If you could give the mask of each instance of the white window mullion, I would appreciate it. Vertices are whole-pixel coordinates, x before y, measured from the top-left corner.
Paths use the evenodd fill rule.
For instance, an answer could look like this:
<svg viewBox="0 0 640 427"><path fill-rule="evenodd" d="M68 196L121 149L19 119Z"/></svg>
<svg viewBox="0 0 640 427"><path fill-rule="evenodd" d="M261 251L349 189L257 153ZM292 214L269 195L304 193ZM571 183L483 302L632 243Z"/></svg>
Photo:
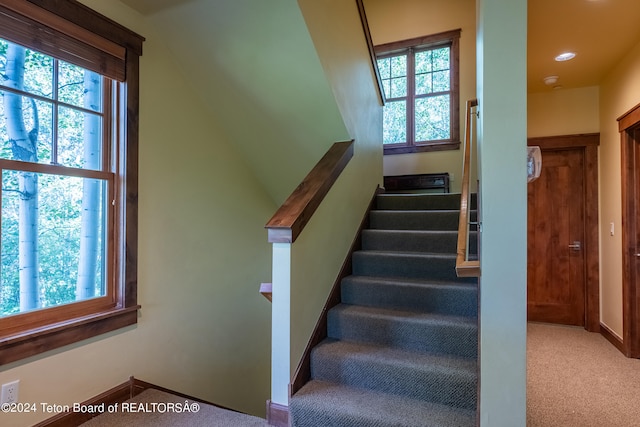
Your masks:
<svg viewBox="0 0 640 427"><path fill-rule="evenodd" d="M415 145L415 52L414 48L410 48L407 54L407 145Z"/></svg>

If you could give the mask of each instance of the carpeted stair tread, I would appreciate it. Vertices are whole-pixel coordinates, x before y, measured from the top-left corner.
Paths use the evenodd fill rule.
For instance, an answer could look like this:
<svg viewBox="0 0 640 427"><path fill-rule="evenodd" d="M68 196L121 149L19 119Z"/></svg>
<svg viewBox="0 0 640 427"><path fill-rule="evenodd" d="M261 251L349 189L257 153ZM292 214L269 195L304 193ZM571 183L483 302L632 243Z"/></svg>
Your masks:
<svg viewBox="0 0 640 427"><path fill-rule="evenodd" d="M311 365L312 378L362 388L448 405L459 408L476 409L477 379L477 363L474 359L415 352L374 345L327 339L315 348L312 354Z"/></svg>
<svg viewBox="0 0 640 427"><path fill-rule="evenodd" d="M362 249L369 250L400 251L431 252L456 253L458 233L453 230L395 230L373 229L366 229L362 231ZM477 231L470 233L470 247L473 251L477 246Z"/></svg>
<svg viewBox="0 0 640 427"><path fill-rule="evenodd" d="M362 253L383 254L386 256L395 256L402 257L407 256L411 257L426 258L453 259L455 259L456 255L455 253L430 252L410 251L404 251L382 250L361 250L354 253Z"/></svg>
<svg viewBox="0 0 640 427"><path fill-rule="evenodd" d="M340 304L328 311L328 334L330 338L395 347L401 349L430 353L447 354L464 357L477 357L477 319L472 317L444 315L435 313L423 313L411 311Z"/></svg>
<svg viewBox="0 0 640 427"><path fill-rule="evenodd" d="M433 253L363 250L353 252L353 275L388 277L404 277L418 279L443 280L469 282L476 282L475 278L458 278L455 271L455 265L456 255L447 253Z"/></svg>
<svg viewBox="0 0 640 427"><path fill-rule="evenodd" d="M459 409L443 405L382 393L374 392L323 381L310 381L291 400L290 408L294 427L454 427L475 427L475 411Z"/></svg>
<svg viewBox="0 0 640 427"><path fill-rule="evenodd" d="M341 284L341 301L346 304L385 308L393 308L411 311L417 311L473 317L477 316L477 283L424 280L405 278L394 278L350 275L344 278Z"/></svg>
<svg viewBox="0 0 640 427"><path fill-rule="evenodd" d="M409 210L372 210L369 215L370 224L368 228L375 229L402 230L447 230L454 231L458 229L459 221L459 210L443 210L433 211L427 210L423 211ZM472 220L475 220L475 212L471 211Z"/></svg>

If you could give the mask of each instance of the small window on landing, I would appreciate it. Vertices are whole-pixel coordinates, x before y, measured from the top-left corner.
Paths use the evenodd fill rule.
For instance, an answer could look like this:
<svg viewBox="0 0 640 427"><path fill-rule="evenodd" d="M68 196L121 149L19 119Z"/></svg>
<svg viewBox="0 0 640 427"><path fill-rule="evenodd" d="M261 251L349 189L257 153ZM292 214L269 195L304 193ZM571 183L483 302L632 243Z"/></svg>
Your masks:
<svg viewBox="0 0 640 427"><path fill-rule="evenodd" d="M458 149L460 144L459 131L459 72L458 67L460 29L450 32L376 46L377 64L383 84L386 99L383 122L383 141L385 154L393 154L440 150Z"/></svg>

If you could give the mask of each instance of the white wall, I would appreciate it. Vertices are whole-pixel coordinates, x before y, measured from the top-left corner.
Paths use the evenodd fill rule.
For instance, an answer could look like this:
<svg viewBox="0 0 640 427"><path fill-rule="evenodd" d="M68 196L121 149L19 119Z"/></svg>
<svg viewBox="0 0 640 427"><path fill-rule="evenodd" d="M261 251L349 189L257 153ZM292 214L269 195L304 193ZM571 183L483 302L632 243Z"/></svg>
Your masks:
<svg viewBox="0 0 640 427"><path fill-rule="evenodd" d="M526 131L527 127L526 92L527 0L478 0L478 37L477 54L478 58L479 132L479 160L482 201L481 221L482 225L481 249L480 328L480 425L484 427L510 427L526 425L526 298L527 244Z"/></svg>

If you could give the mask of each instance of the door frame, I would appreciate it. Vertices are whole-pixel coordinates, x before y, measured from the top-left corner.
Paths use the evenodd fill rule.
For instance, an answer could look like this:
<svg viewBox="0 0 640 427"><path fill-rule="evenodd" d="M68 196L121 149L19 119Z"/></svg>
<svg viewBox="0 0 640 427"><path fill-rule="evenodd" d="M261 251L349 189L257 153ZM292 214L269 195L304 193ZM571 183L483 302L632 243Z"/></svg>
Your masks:
<svg viewBox="0 0 640 427"><path fill-rule="evenodd" d="M581 134L541 137L528 138L527 146L539 146L541 150L583 149L584 158L584 198L585 210L584 214L585 294L585 329L591 332L600 332L599 240L598 205L598 148L600 141L600 133L592 133L588 134Z"/></svg>
<svg viewBox="0 0 640 427"><path fill-rule="evenodd" d="M636 267L637 261L635 256L637 235L635 218L640 212L636 212L635 198L636 198L634 154L635 144L640 143L634 139L634 134L640 126L640 103L618 118L618 126L621 137L622 179L622 222L623 294L623 352L629 358L640 358L640 281L637 276Z"/></svg>

